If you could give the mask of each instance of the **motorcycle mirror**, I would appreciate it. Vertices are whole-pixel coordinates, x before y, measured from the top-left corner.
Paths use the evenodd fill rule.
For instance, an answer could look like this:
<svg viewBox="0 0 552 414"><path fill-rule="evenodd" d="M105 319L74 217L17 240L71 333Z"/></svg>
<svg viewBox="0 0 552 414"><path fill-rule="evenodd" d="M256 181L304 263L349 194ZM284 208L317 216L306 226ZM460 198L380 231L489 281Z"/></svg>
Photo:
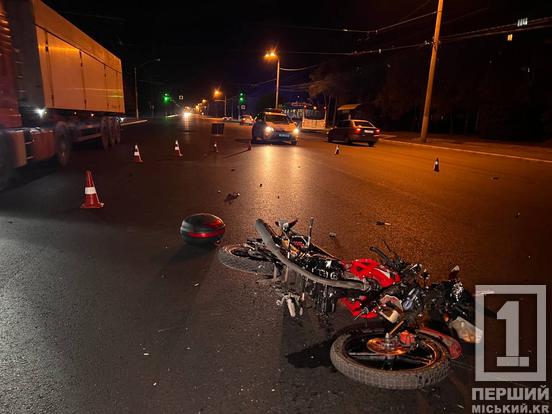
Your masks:
<svg viewBox="0 0 552 414"><path fill-rule="evenodd" d="M448 280L457 280L460 272L460 267L457 265L450 270L448 278L450 279Z"/></svg>

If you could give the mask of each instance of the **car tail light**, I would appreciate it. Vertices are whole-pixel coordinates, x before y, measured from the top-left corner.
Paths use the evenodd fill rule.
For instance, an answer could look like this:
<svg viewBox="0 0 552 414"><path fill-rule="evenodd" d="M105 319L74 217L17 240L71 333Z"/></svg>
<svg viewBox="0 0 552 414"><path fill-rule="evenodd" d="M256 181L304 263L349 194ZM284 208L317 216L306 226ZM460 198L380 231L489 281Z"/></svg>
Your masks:
<svg viewBox="0 0 552 414"><path fill-rule="evenodd" d="M380 129L376 129L375 132L376 134L380 134Z"/></svg>
<svg viewBox="0 0 552 414"><path fill-rule="evenodd" d="M360 128L355 128L354 132L358 134L361 133L362 129Z"/></svg>

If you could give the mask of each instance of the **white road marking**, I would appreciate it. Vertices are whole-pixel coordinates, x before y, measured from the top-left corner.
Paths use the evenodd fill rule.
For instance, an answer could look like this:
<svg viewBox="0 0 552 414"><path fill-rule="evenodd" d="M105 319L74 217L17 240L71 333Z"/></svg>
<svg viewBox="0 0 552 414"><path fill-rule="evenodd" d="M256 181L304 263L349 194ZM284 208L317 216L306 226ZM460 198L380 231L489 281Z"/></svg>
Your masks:
<svg viewBox="0 0 552 414"><path fill-rule="evenodd" d="M122 127L131 125L145 123L149 121L147 120L134 120L136 121L124 122L121 125Z"/></svg>
<svg viewBox="0 0 552 414"><path fill-rule="evenodd" d="M452 148L448 147L425 144L421 144L401 141L389 140L384 140L384 142L391 143L399 144L416 146L428 148L440 149L453 151L470 153L474 154L501 157L529 161L534 161L546 163L552 163L552 160L541 159L537 158L526 157L504 154L472 150L464 149Z"/></svg>

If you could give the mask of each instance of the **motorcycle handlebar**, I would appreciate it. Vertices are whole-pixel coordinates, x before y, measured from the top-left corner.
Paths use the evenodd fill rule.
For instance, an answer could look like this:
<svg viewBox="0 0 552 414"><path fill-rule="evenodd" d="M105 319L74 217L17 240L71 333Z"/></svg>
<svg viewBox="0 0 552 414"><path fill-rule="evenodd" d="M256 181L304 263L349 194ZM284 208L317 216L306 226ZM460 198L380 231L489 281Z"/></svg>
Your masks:
<svg viewBox="0 0 552 414"><path fill-rule="evenodd" d="M394 268L395 267L394 264L390 258L382 251L377 247L371 245L370 250L371 251L377 254L383 260L385 265L390 266Z"/></svg>

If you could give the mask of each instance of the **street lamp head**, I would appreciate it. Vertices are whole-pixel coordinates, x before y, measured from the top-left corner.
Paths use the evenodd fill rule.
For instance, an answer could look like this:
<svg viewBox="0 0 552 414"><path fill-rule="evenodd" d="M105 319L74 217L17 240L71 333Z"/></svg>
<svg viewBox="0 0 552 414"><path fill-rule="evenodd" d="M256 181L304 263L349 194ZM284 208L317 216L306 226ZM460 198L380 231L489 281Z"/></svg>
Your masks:
<svg viewBox="0 0 552 414"><path fill-rule="evenodd" d="M214 97L220 96L221 95L221 91L217 89L215 89L214 92Z"/></svg>
<svg viewBox="0 0 552 414"><path fill-rule="evenodd" d="M269 60L273 59L277 59L278 57L278 56L275 51L276 50L266 51L264 58Z"/></svg>

